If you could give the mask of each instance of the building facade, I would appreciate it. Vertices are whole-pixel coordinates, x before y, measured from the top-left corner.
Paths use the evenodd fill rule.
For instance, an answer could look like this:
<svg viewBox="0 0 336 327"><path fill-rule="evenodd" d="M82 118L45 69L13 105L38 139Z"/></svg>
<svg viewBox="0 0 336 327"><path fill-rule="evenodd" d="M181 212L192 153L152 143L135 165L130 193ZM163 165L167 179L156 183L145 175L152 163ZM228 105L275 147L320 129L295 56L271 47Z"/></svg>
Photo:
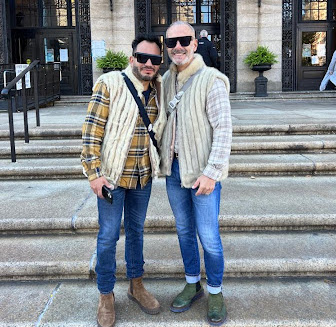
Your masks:
<svg viewBox="0 0 336 327"><path fill-rule="evenodd" d="M193 25L197 35L202 28L207 30L217 49L220 68L230 79L232 92L250 92L254 90L254 78L258 75L242 62L247 54L259 45L265 45L278 56L278 63L273 65L272 69L264 73L268 80L268 91L291 91L318 90L319 83L326 71L333 52L336 48L336 0L102 0L0 0L0 14L3 19L0 25L0 63L23 63L28 59L39 59L43 62L61 62L62 71L63 94L89 94L93 83L102 72L96 68L95 59L109 49L116 51L124 51L127 55L131 55L131 43L136 34L149 33L159 36L163 41L168 25L177 20L186 21ZM164 52L161 73L168 68L167 52Z"/></svg>

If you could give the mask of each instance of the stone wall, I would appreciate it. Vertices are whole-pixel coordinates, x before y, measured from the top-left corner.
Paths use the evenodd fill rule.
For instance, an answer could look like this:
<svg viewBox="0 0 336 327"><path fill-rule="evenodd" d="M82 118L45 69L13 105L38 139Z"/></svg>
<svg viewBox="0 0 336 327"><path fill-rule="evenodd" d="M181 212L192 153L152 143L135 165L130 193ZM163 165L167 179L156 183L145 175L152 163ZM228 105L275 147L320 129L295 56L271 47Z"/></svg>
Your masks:
<svg viewBox="0 0 336 327"><path fill-rule="evenodd" d="M258 0L238 0L237 9L237 92L247 92L254 91L254 80L259 74L249 69L247 65L243 63L243 60L249 52L256 49L258 45L266 46L277 55L279 63L273 65L271 70L264 73L264 76L268 78L268 91L282 91L282 84L281 80L282 76L281 71L282 47L282 0L261 0L261 7L258 7Z"/></svg>
<svg viewBox="0 0 336 327"><path fill-rule="evenodd" d="M90 3L91 25L91 41L99 41L104 40L106 49L110 49L114 51L124 51L128 57L131 55L131 43L135 36L134 17L134 0L113 0L113 11L110 10L110 0L91 0ZM102 71L96 68L95 60L93 62L93 83L102 73Z"/></svg>

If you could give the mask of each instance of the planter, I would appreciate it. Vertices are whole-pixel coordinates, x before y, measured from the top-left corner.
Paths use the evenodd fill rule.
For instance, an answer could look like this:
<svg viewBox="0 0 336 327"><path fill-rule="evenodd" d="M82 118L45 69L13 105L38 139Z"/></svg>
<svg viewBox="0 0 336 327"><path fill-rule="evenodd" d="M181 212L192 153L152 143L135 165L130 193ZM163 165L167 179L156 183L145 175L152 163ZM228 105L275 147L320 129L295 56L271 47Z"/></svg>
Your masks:
<svg viewBox="0 0 336 327"><path fill-rule="evenodd" d="M268 80L267 78L263 76L263 72L271 69L271 64L262 64L258 65L254 65L252 68L253 71L255 71L259 72L259 76L256 78L255 79L255 97L266 97L268 96L267 91L267 84Z"/></svg>
<svg viewBox="0 0 336 327"><path fill-rule="evenodd" d="M123 69L115 68L103 68L103 73L107 73L113 71L120 71Z"/></svg>

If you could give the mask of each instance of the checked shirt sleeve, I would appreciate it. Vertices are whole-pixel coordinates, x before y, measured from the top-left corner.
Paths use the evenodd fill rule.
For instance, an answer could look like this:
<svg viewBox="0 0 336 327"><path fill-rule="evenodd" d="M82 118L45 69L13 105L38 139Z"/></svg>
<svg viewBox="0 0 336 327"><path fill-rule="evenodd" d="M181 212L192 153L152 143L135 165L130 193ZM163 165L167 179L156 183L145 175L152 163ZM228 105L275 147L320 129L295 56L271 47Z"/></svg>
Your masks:
<svg viewBox="0 0 336 327"><path fill-rule="evenodd" d="M105 127L109 112L109 98L110 96L105 83L101 82L94 87L92 96L88 106L87 114L82 129L82 135L83 147L81 155L81 159L83 167L83 172L85 176L87 176L90 181L102 176L101 169L101 146L104 134Z"/></svg>
<svg viewBox="0 0 336 327"><path fill-rule="evenodd" d="M213 86L208 95L207 100L206 108L208 119L213 129L213 140L210 154L207 165L203 172L204 175L216 181L220 180L225 165L229 160L230 152L231 150L232 134L231 109L228 94L224 82L217 78Z"/></svg>

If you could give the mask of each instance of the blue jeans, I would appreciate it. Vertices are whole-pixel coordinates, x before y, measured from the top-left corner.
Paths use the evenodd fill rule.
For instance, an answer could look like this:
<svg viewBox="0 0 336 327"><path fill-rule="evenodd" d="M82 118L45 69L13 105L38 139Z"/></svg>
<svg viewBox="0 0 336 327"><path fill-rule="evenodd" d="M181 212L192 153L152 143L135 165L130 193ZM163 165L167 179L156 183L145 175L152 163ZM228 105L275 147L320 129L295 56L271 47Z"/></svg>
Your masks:
<svg viewBox="0 0 336 327"><path fill-rule="evenodd" d="M101 294L107 294L113 291L116 279L115 275L116 269L116 244L119 239L122 215L124 209L125 248L125 255L127 278L131 279L142 276L144 271L143 268L144 263L143 256L143 237L144 223L151 191L152 181L151 178L142 190L138 181L136 189L126 189L119 187L113 190L113 201L112 205L105 200L98 197L99 229L97 240L97 262L96 266L97 282L98 288Z"/></svg>
<svg viewBox="0 0 336 327"><path fill-rule="evenodd" d="M166 177L166 184L169 201L176 220L176 226L182 257L184 264L187 283L195 283L200 280L200 258L197 240L198 235L204 251L204 259L207 278L207 288L210 293L215 294L220 292L221 288L224 270L224 261L223 250L220 236L218 219L220 200L221 184L217 182L213 192L209 195L202 195L196 196L197 189L185 188L181 188L181 183L178 160L174 159L172 166L172 175Z"/></svg>

